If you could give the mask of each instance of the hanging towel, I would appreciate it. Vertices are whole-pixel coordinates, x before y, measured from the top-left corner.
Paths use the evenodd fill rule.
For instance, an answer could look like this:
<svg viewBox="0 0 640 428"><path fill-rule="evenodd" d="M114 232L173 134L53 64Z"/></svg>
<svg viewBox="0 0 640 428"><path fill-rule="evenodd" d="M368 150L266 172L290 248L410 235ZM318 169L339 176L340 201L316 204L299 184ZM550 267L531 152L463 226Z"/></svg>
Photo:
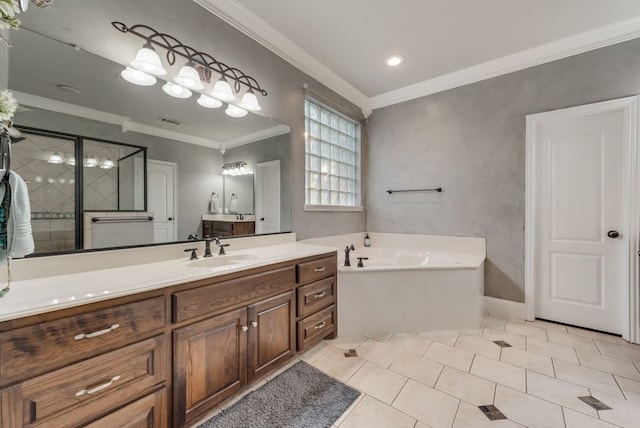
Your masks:
<svg viewBox="0 0 640 428"><path fill-rule="evenodd" d="M238 213L238 198L237 194L233 193L232 193L228 210L230 214L231 213Z"/></svg>
<svg viewBox="0 0 640 428"><path fill-rule="evenodd" d="M0 182L0 200L4 201L5 197L10 197L9 216L8 220L6 224L7 230L7 254L9 258L21 258L34 252L35 248L32 234L30 204L27 185L19 175L12 171L9 173L9 192L6 191L6 183L4 180ZM4 177L5 171L0 169L0 177Z"/></svg>
<svg viewBox="0 0 640 428"><path fill-rule="evenodd" d="M214 192L211 194L210 203L210 211L212 214L216 214L219 212L220 208L220 203L218 195Z"/></svg>

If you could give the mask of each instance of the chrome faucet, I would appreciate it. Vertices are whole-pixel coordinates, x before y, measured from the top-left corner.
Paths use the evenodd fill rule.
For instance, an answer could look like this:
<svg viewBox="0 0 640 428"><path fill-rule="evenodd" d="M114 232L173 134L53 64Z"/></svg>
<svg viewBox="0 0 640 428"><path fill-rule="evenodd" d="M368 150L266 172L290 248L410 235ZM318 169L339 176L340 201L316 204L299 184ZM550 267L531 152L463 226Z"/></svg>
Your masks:
<svg viewBox="0 0 640 428"><path fill-rule="evenodd" d="M354 251L355 249L354 245L353 244L349 246L346 246L345 251L345 255L344 266L346 267L351 266L349 257L350 251Z"/></svg>

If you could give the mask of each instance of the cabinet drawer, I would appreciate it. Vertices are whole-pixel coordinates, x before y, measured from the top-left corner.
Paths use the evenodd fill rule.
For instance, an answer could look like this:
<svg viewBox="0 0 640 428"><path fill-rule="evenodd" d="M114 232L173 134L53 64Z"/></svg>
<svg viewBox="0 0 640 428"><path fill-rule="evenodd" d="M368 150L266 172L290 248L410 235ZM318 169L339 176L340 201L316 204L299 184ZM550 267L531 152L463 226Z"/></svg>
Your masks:
<svg viewBox="0 0 640 428"><path fill-rule="evenodd" d="M232 232L233 230L233 222L213 221L212 223L212 227L214 231L221 231Z"/></svg>
<svg viewBox="0 0 640 428"><path fill-rule="evenodd" d="M165 326L166 320L165 297L158 297L123 305L17 329L0 334L0 375L4 381L34 376L64 365L134 342L151 335Z"/></svg>
<svg viewBox="0 0 640 428"><path fill-rule="evenodd" d="M297 291L297 316L302 317L310 314L330 304L335 303L336 297L336 276L333 276L299 287Z"/></svg>
<svg viewBox="0 0 640 428"><path fill-rule="evenodd" d="M305 351L316 345L317 343L321 342L323 338L336 331L336 306L333 305L315 314L305 318L297 323L298 339L298 351Z"/></svg>
<svg viewBox="0 0 640 428"><path fill-rule="evenodd" d="M165 367L167 355L164 336L159 336L124 348L98 356L29 380L23 383L21 389L21 397L24 426L69 426L81 424L92 415L99 415L133 400L161 384L165 379Z"/></svg>
<svg viewBox="0 0 640 428"><path fill-rule="evenodd" d="M85 426L87 428L103 428L107 427L130 428L164 428L168 426L167 421L166 388L160 390L126 406L121 409L90 424Z"/></svg>
<svg viewBox="0 0 640 428"><path fill-rule="evenodd" d="M320 259L302 263L297 265L298 283L303 284L331 276L336 274L337 268L337 258L334 254L334 256L325 257Z"/></svg>
<svg viewBox="0 0 640 428"><path fill-rule="evenodd" d="M258 301L262 298L278 294L293 289L295 285L295 270L293 265L282 268L208 285L190 290L179 292L173 294L173 322L179 322L203 315L213 315L222 313L232 309Z"/></svg>

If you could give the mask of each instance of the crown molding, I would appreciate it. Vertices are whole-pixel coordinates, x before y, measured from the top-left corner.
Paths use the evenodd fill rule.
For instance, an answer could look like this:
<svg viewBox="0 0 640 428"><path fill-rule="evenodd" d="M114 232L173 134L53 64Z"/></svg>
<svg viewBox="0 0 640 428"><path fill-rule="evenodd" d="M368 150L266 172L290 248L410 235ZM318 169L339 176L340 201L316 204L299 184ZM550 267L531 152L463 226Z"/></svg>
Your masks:
<svg viewBox="0 0 640 428"><path fill-rule="evenodd" d="M34 95L12 90L12 92L20 105L29 106L93 120L120 126L123 132L136 132L154 136L217 149L221 147L220 143L215 141L148 125L141 124L133 121L128 117L113 114L94 109L76 105Z"/></svg>
<svg viewBox="0 0 640 428"><path fill-rule="evenodd" d="M581 33L493 60L463 69L370 98L371 109L376 109L407 101L450 89L492 78L593 50L640 37L640 16L590 31Z"/></svg>
<svg viewBox="0 0 640 428"><path fill-rule="evenodd" d="M290 131L290 127L286 125L280 124L273 127L260 131L227 141L223 144L226 149L228 149L244 145L263 140L269 138L289 133Z"/></svg>
<svg viewBox="0 0 640 428"><path fill-rule="evenodd" d="M192 0L279 56L294 66L361 108L364 116L368 117L371 112L370 101L368 97L299 46L239 2L235 0Z"/></svg>

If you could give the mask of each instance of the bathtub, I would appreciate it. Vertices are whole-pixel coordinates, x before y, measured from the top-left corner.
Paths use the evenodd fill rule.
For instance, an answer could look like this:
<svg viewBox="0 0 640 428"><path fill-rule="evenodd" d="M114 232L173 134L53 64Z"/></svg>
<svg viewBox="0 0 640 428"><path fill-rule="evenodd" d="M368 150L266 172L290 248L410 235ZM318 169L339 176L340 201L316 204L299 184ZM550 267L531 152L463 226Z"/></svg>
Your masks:
<svg viewBox="0 0 640 428"><path fill-rule="evenodd" d="M484 300L484 262L486 255L484 238L454 237L381 233L370 233L372 247L363 247L363 234L359 233L305 240L306 243L338 247L338 332L340 336L357 335L377 335L394 332L409 332L448 329L471 329L479 327L482 319ZM352 243L357 249L350 253L351 267L344 267L344 248ZM368 257L363 268L357 268L357 257Z"/></svg>

